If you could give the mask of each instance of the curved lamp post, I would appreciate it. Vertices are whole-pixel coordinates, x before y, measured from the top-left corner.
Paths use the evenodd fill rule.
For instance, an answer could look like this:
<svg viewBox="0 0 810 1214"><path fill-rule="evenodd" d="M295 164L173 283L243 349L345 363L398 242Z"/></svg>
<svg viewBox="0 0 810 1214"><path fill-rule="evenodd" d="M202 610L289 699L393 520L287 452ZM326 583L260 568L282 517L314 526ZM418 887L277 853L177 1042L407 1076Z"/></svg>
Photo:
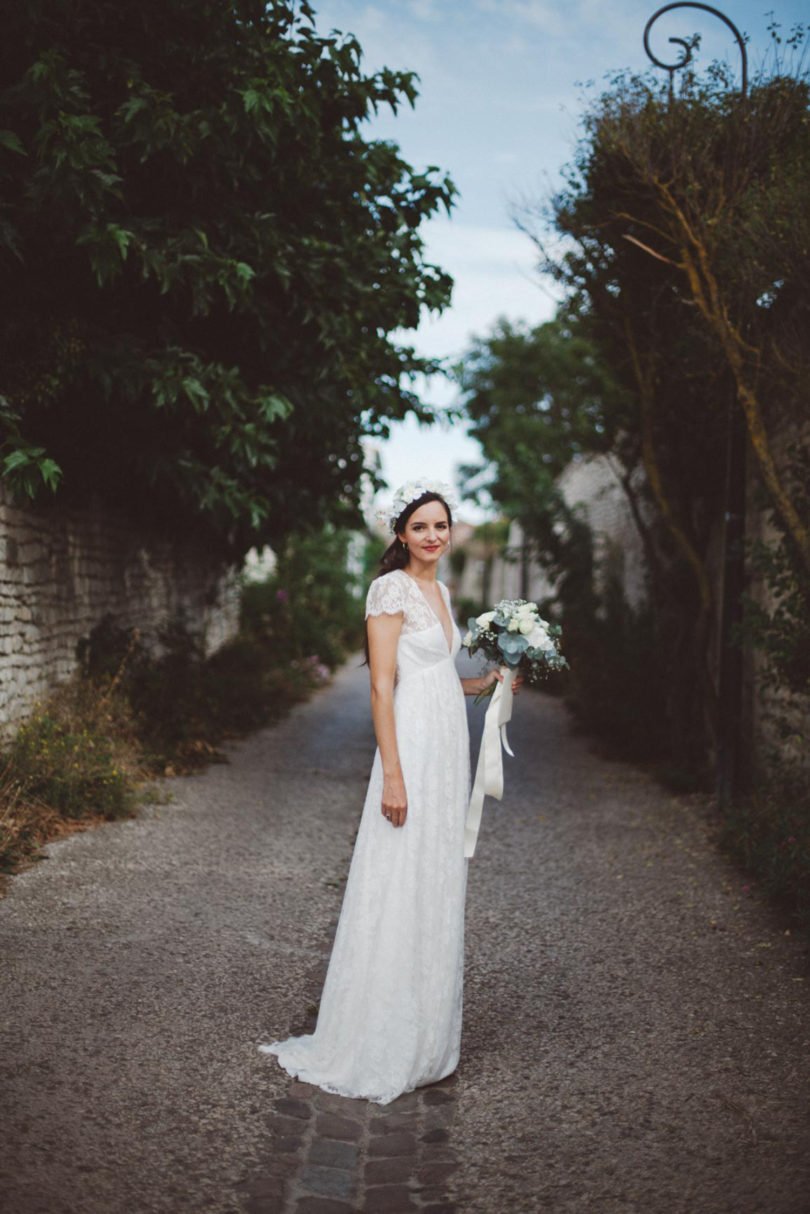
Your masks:
<svg viewBox="0 0 810 1214"><path fill-rule="evenodd" d="M667 64L657 57L651 49L649 37L652 26L664 13L681 8L692 8L705 11L717 17L725 23L732 32L738 44L742 60L741 95L746 96L748 85L747 54L744 38L734 23L719 10L707 4L678 0L678 2L665 5L654 13L645 26L643 37L644 49L651 61L657 66L669 72L670 76L670 89L672 89L674 73L689 64L692 58L692 44L684 38L670 37L667 41L681 46L683 50L681 58L675 64Z"/></svg>
<svg viewBox="0 0 810 1214"><path fill-rule="evenodd" d="M722 602L720 624L720 653L718 691L719 720L716 771L716 788L719 805L724 808L733 800L740 783L741 769L744 665L738 633L742 618L742 598L745 586L745 536L747 439L744 418L735 398L731 400L727 428ZM733 33L741 54L741 100L746 99L748 86L747 53L744 39L737 27L719 10L706 4L680 0L658 9L645 25L643 39L645 52L655 65L669 72L670 100L672 100L674 73L691 62L693 46L686 38L670 37L668 41L683 48L680 59L674 64L665 63L652 52L649 35L654 24L664 13L683 8L703 10L722 20Z"/></svg>

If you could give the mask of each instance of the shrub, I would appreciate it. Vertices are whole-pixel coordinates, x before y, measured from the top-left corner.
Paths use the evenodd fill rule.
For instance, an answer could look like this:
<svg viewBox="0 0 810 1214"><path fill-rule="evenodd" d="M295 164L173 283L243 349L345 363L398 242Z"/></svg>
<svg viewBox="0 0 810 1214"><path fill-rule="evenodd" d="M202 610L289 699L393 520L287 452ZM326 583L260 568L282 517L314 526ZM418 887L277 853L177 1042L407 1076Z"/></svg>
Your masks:
<svg viewBox="0 0 810 1214"><path fill-rule="evenodd" d="M306 698L313 688L327 680L330 672L317 660L302 664L264 644L261 637L244 633L206 659L200 637L189 630L181 614L174 616L158 632L160 651L152 654L145 649L136 630L123 630L108 616L81 642L82 666L85 679L126 703L144 766L155 773L178 774L222 758L217 749L222 740L265 725L283 715L289 705Z"/></svg>
<svg viewBox="0 0 810 1214"><path fill-rule="evenodd" d="M136 809L139 783L143 775L132 717L121 696L108 695L97 685L79 677L59 689L22 725L0 762L0 869L10 872L35 854L43 842L99 819L112 820L133 816Z"/></svg>
<svg viewBox="0 0 810 1214"><path fill-rule="evenodd" d="M354 575L349 568L350 548L356 539L348 532L327 528L318 533L291 538L280 551L275 573L264 581L245 584L242 597L242 629L246 635L258 641L279 662L308 661L334 668L349 652L362 646L363 610L359 573ZM362 554L358 554L358 565L362 565Z"/></svg>
<svg viewBox="0 0 810 1214"><path fill-rule="evenodd" d="M113 742L102 734L94 734L80 722L73 727L46 712L37 715L18 732L10 753L12 768L27 796L42 801L69 818L80 818L93 811L111 819L125 815L130 785L126 773L116 765Z"/></svg>
<svg viewBox="0 0 810 1214"><path fill-rule="evenodd" d="M722 839L726 847L758 880L767 895L787 908L800 928L810 933L810 793L807 786L785 777L780 783L771 783L770 788L760 790L726 809L723 821Z"/></svg>

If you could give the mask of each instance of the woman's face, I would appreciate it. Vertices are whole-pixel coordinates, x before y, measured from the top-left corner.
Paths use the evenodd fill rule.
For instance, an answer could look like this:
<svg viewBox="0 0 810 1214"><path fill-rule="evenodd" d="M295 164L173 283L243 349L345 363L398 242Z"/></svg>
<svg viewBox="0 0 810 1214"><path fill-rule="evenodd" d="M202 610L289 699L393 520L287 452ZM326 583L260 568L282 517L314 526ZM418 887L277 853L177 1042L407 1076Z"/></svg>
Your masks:
<svg viewBox="0 0 810 1214"><path fill-rule="evenodd" d="M406 522L404 530L398 534L402 542L407 546L410 556L428 564L435 564L447 549L450 539L450 529L446 507L439 501L430 501L413 512Z"/></svg>

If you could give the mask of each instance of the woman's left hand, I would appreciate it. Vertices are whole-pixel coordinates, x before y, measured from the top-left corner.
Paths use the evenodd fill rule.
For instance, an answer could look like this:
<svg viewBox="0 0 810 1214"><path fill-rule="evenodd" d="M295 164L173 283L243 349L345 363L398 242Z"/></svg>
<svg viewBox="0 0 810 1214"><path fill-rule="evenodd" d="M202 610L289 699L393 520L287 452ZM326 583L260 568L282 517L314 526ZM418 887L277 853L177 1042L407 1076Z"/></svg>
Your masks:
<svg viewBox="0 0 810 1214"><path fill-rule="evenodd" d="M503 676L500 670L496 668L488 672L481 680L481 686L480 691L483 692L495 682L503 682ZM512 683L513 694L517 695L521 686L525 680L523 676L516 676Z"/></svg>

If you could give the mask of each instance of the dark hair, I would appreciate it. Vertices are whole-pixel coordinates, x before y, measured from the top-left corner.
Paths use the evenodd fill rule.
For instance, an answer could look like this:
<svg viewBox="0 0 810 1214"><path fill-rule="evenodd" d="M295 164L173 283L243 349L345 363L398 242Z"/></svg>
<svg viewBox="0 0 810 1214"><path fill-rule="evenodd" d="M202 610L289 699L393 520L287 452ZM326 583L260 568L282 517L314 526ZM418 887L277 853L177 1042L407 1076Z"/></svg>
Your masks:
<svg viewBox="0 0 810 1214"><path fill-rule="evenodd" d="M422 506L436 500L442 504L447 514L448 526L453 526L452 512L445 499L439 494L433 491L427 491L409 503L395 521L393 528L395 537L383 554L379 563L380 567L373 580L397 569L404 569L409 562L408 550L399 538L399 533L403 531L411 515ZM369 662L368 630L366 621L364 632L364 641L365 665Z"/></svg>

